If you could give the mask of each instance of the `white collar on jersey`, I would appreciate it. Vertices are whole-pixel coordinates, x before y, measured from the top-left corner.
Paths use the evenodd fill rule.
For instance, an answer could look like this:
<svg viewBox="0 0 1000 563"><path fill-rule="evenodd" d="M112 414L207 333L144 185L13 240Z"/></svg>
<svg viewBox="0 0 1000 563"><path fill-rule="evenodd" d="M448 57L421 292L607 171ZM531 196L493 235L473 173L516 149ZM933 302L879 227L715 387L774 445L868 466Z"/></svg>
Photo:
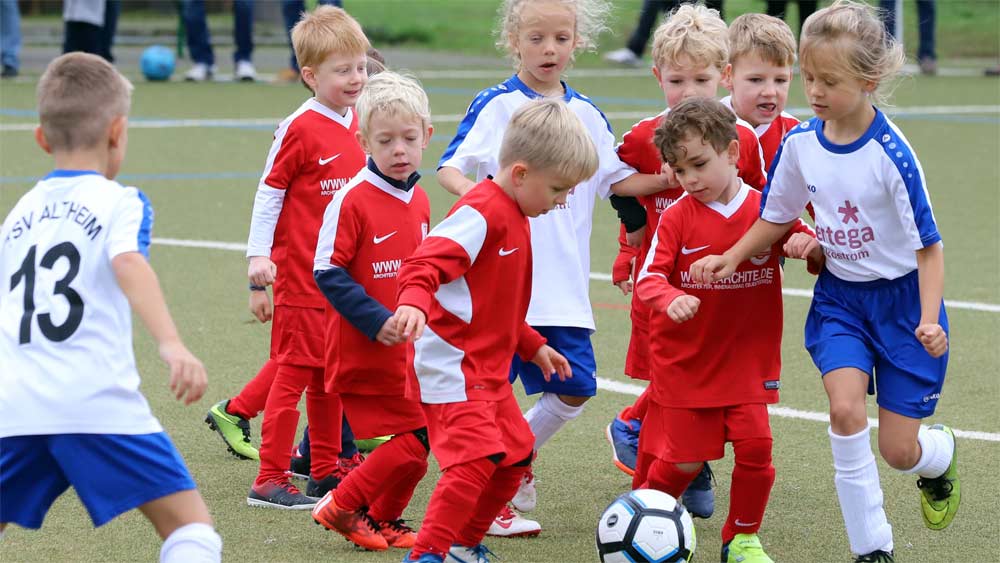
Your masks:
<svg viewBox="0 0 1000 563"><path fill-rule="evenodd" d="M728 219L730 218L741 208L749 193L750 187L740 180L740 187L737 193L728 204L723 204L717 201L708 202L705 205Z"/></svg>
<svg viewBox="0 0 1000 563"><path fill-rule="evenodd" d="M405 203L409 204L412 198L415 189L411 189L407 191L399 189L391 185L365 165L359 172L359 176L365 181L391 196L396 198Z"/></svg>
<svg viewBox="0 0 1000 563"><path fill-rule="evenodd" d="M352 108L348 107L346 114L342 116L328 107L319 102L314 98L310 98L307 102L310 109L338 123L346 129L349 129L354 117Z"/></svg>

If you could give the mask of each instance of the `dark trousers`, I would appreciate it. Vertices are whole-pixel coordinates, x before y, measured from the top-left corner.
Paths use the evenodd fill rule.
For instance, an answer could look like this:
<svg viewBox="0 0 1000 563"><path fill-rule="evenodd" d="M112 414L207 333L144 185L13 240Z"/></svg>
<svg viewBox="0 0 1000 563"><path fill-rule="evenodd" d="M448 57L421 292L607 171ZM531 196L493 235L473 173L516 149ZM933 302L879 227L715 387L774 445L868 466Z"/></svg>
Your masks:
<svg viewBox="0 0 1000 563"><path fill-rule="evenodd" d="M289 46L292 50L289 67L297 71L299 68L291 43L291 30L298 21L305 10L305 4L304 0L282 0L282 13L286 28L286 33L288 38ZM318 5L331 5L343 8L342 0L319 0Z"/></svg>
<svg viewBox="0 0 1000 563"><path fill-rule="evenodd" d="M799 11L799 30L801 31L807 17L818 9L818 0L797 0ZM789 0L767 0L766 7L766 12L768 15L783 19L785 19L786 11Z"/></svg>
<svg viewBox="0 0 1000 563"><path fill-rule="evenodd" d="M110 62L114 62L112 51L121 5L121 0L107 0L105 10L103 26L97 26L90 23L79 21L64 21L64 32L63 53L81 51L101 56Z"/></svg>
<svg viewBox="0 0 1000 563"><path fill-rule="evenodd" d="M916 0L918 20L918 33L919 37L918 58L925 58L936 59L935 46L936 4L935 0ZM894 36L896 21L895 4L894 0L881 0L880 4L883 11L884 24L888 33Z"/></svg>
<svg viewBox="0 0 1000 563"><path fill-rule="evenodd" d="M193 61L211 66L215 64L214 53L211 43L211 36L208 26L204 0L181 0L181 15L185 28L190 56ZM234 41L236 48L233 55L234 62L244 61L251 61L254 46L253 41L253 0L233 0L234 28L233 26Z"/></svg>

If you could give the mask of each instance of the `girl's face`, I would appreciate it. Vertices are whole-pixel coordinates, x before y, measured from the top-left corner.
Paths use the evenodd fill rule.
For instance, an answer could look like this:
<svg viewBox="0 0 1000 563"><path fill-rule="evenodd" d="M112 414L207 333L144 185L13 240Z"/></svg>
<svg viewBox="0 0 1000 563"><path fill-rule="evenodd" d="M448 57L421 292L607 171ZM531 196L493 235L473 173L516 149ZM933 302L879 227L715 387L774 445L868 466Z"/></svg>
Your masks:
<svg viewBox="0 0 1000 563"><path fill-rule="evenodd" d="M511 44L521 60L518 76L532 89L541 93L547 93L559 86L561 75L570 60L577 44L576 29L576 14L570 7L556 2L526 2L521 10L519 23L516 33L511 39Z"/></svg>
<svg viewBox="0 0 1000 563"><path fill-rule="evenodd" d="M869 96L875 89L876 84L870 81L864 80L850 74L845 68L840 54L833 49L817 49L815 53L811 53L809 57L803 57L801 68L807 99L816 116L825 121L835 121L848 119L866 112L871 104Z"/></svg>

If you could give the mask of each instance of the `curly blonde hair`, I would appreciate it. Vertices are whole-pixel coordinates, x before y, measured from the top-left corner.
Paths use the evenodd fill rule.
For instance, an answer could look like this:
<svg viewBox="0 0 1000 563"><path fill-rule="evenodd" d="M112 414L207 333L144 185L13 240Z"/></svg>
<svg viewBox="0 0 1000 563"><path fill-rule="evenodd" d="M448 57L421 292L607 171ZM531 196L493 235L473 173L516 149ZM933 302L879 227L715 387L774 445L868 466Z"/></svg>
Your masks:
<svg viewBox="0 0 1000 563"><path fill-rule="evenodd" d="M726 24L722 19L718 11L698 4L683 4L670 13L665 22L658 27L654 34L652 52L653 62L658 68L665 65L682 66L685 58L698 65L715 67L722 73L729 60L728 32Z"/></svg>
<svg viewBox="0 0 1000 563"><path fill-rule="evenodd" d="M608 29L606 22L612 7L607 0L503 0L498 10L498 23L496 31L496 46L506 52L517 69L520 64L520 57L513 45L512 38L516 36L520 27L522 10L526 4L548 2L562 5L573 11L576 16L576 26L575 33L577 42L574 53L582 51L596 51L598 35Z"/></svg>

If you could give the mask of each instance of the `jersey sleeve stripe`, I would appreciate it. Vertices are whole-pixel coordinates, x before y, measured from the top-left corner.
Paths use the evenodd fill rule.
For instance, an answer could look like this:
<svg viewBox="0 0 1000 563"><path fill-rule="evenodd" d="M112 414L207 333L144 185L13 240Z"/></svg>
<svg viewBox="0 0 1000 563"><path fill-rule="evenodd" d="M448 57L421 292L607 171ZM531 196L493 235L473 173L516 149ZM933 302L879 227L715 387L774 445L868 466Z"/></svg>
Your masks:
<svg viewBox="0 0 1000 563"><path fill-rule="evenodd" d="M899 180L905 187L907 200L903 206L897 205L903 213L903 225L911 239L919 240L921 249L934 244L941 240L931 206L924 173L921 166L908 142L895 125L887 120L889 126L893 133L887 141L882 143L882 147L899 176ZM898 192L897 197L903 196Z"/></svg>
<svg viewBox="0 0 1000 563"><path fill-rule="evenodd" d="M340 190L336 192L324 212L323 221L318 236L313 268L314 272L324 271L336 266L346 266L346 264L333 264L332 260L339 222L345 198L350 191L362 181L359 174Z"/></svg>
<svg viewBox="0 0 1000 563"><path fill-rule="evenodd" d="M439 160L438 168L446 166L454 166L464 173L468 174L469 170L464 170L459 166L459 162L451 163L456 154L486 109L489 103L501 95L516 92L516 90L502 89L497 85L480 92L473 100L468 108L465 116L459 125L455 136Z"/></svg>
<svg viewBox="0 0 1000 563"><path fill-rule="evenodd" d="M422 403L435 404L467 401L465 374L462 370L462 365L465 355L464 351L448 343L429 326L425 326L424 332L421 338L414 342L414 367L418 377Z"/></svg>
<svg viewBox="0 0 1000 563"><path fill-rule="evenodd" d="M136 192L142 204L142 219L137 234L137 248L140 253L148 259L149 257L149 249L151 242L151 237L154 218L154 212L150 201L146 195L141 191L137 190Z"/></svg>
<svg viewBox="0 0 1000 563"><path fill-rule="evenodd" d="M487 223L485 217L476 209L468 205L464 205L454 212L438 225L428 234L428 238L433 237L440 237L449 239L461 246L469 256L470 263L474 264L485 241L487 230Z"/></svg>

